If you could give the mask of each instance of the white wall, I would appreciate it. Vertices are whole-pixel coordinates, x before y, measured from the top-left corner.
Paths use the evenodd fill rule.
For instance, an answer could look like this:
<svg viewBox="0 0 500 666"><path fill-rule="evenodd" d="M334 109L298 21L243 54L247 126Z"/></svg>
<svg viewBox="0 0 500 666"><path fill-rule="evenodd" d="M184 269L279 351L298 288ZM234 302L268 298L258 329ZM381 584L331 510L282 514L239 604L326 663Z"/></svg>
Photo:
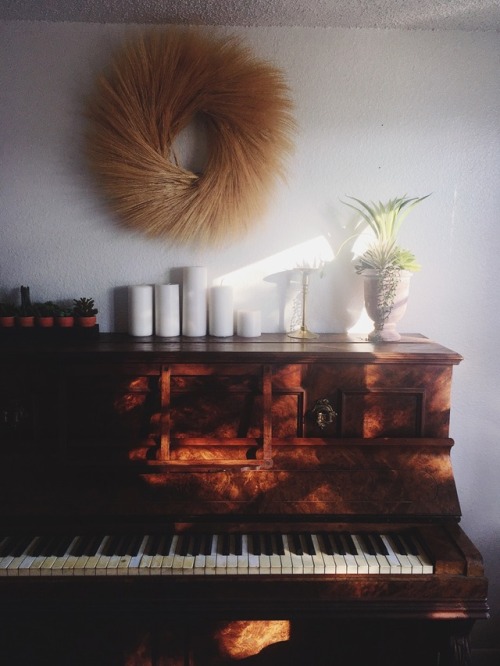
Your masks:
<svg viewBox="0 0 500 666"><path fill-rule="evenodd" d="M475 631L476 643L493 645L500 628L500 445L497 440L500 399L497 389L500 360L495 328L499 325L497 288L499 244L500 175L500 41L496 33L462 32L243 28L227 32L240 35L255 52L284 69L295 101L299 129L287 185L279 185L267 214L247 238L220 251L175 246L122 231L107 213L93 190L82 159L83 101L96 74L131 27L109 25L22 23L0 23L1 230L0 243L0 300L18 293L20 284L29 285L36 300L93 296L99 308L99 322L103 331L123 330L125 315L122 305L124 284L176 280L179 266L206 264L211 278L223 276L236 285L242 274L248 287L237 287L237 304L263 308L265 331L278 331L289 324L279 283L262 280L267 274L284 269L284 262L270 263L266 260L317 236L326 235L335 250L349 233L354 219L339 199L349 194L364 199L384 199L402 194L433 195L410 215L401 238L417 255L424 269L413 278L411 300L402 330L421 332L463 354L466 360L455 371L451 433L457 443L452 456L464 515L463 526L483 552L491 582L492 620ZM362 307L359 280L352 272L347 250L336 260L323 279L312 280L309 325L317 331L339 331L356 321Z"/></svg>

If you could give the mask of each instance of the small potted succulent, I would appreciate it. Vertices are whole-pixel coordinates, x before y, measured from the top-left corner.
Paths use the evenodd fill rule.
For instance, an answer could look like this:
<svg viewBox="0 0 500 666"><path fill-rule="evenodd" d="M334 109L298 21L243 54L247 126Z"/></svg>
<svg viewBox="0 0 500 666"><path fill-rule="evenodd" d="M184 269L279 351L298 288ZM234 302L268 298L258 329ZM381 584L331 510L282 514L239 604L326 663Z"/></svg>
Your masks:
<svg viewBox="0 0 500 666"><path fill-rule="evenodd" d="M15 323L15 317L17 313L17 309L15 305L11 303L0 303L0 328L9 328L14 327Z"/></svg>
<svg viewBox="0 0 500 666"><path fill-rule="evenodd" d="M35 311L30 296L30 287L21 286L20 290L21 292L21 304L17 311L17 322L20 327L25 328L33 327L35 323Z"/></svg>
<svg viewBox="0 0 500 666"><path fill-rule="evenodd" d="M73 309L71 306L61 305L62 306L57 306L57 310L55 320L58 327L65 328L73 328L75 319Z"/></svg>
<svg viewBox="0 0 500 666"><path fill-rule="evenodd" d="M36 316L36 323L38 327L46 328L53 327L55 317L57 312L57 308L56 304L51 301L47 301L43 303L38 303L34 305L34 309Z"/></svg>
<svg viewBox="0 0 500 666"><path fill-rule="evenodd" d="M356 272L364 277L365 306L368 314L374 323L374 328L368 336L371 341L398 341L401 337L396 328L396 324L405 313L408 298L410 278L413 272L420 270L420 266L417 262L413 253L399 246L397 242L399 230L403 221L411 210L430 195L408 198L406 196L390 200L385 203L380 202L368 204L353 197L348 197L359 205L343 202L357 212L368 225L374 235L374 239L364 253L358 257L355 266Z"/></svg>
<svg viewBox="0 0 500 666"><path fill-rule="evenodd" d="M95 306L93 298L87 298L83 297L78 299L73 299L73 312L77 325L81 327L93 327L96 323L96 317L98 310Z"/></svg>

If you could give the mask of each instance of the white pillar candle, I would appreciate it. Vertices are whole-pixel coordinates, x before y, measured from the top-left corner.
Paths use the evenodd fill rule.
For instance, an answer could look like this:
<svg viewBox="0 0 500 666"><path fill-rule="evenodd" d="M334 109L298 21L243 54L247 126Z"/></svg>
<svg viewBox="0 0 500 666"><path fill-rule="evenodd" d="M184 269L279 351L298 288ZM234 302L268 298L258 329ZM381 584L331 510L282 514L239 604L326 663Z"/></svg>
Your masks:
<svg viewBox="0 0 500 666"><path fill-rule="evenodd" d="M167 337L178 336L180 332L179 288L179 284L157 284L155 287L155 334L158 336Z"/></svg>
<svg viewBox="0 0 500 666"><path fill-rule="evenodd" d="M256 310L250 311L243 311L241 310L237 312L237 335L243 337L259 337L261 334L261 312Z"/></svg>
<svg viewBox="0 0 500 666"><path fill-rule="evenodd" d="M205 336L207 331L207 269L204 267L197 266L184 268L183 273L182 319L182 331L183 335L192 337Z"/></svg>
<svg viewBox="0 0 500 666"><path fill-rule="evenodd" d="M151 336L153 333L153 285L134 285L128 287L128 326L129 334L135 336Z"/></svg>
<svg viewBox="0 0 500 666"><path fill-rule="evenodd" d="M233 336L234 332L233 290L231 286L223 285L211 287L209 291L209 333L214 336L221 337Z"/></svg>

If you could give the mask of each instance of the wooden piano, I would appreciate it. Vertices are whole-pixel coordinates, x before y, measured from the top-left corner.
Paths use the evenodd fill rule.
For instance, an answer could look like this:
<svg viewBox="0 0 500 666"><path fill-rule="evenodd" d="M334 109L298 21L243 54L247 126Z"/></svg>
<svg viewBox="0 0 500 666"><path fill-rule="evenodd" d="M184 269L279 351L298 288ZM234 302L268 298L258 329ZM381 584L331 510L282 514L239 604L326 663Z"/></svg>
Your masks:
<svg viewBox="0 0 500 666"><path fill-rule="evenodd" d="M460 510L450 457L449 419L452 369L461 356L419 335L404 336L401 342L372 345L359 336L325 335L306 343L270 333L258 339L137 339L108 333L80 339L60 332L19 333L0 339L0 663L29 665L208 666L223 664L302 664L470 665L468 636L475 620L488 617L486 581L480 554L459 525Z"/></svg>

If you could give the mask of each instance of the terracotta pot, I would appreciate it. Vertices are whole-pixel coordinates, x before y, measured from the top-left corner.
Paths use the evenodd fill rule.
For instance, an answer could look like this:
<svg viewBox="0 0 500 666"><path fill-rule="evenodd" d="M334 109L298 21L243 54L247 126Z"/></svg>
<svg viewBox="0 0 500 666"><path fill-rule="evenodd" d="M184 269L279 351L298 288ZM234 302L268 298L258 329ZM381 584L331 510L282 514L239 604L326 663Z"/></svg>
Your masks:
<svg viewBox="0 0 500 666"><path fill-rule="evenodd" d="M66 328L70 328L74 326L74 317L72 316L59 316L61 317L57 317L57 324L59 327Z"/></svg>
<svg viewBox="0 0 500 666"><path fill-rule="evenodd" d="M83 327L87 328L95 326L96 322L96 316L90 316L88 317L76 317L76 322L79 327Z"/></svg>
<svg viewBox="0 0 500 666"><path fill-rule="evenodd" d="M38 316L36 322L39 327L46 328L53 327L54 323L54 317L52 316L40 316L39 318Z"/></svg>
<svg viewBox="0 0 500 666"><path fill-rule="evenodd" d="M410 271L402 270L394 276L393 293L387 287L387 282L384 283L380 276L380 272L376 270L363 270L365 307L368 315L374 323L374 328L368 335L369 340L377 342L399 341L402 337L396 329L397 323L401 320L405 313L408 301L411 273Z"/></svg>
<svg viewBox="0 0 500 666"><path fill-rule="evenodd" d="M14 327L15 323L15 316L1 316L0 319L0 328L10 328Z"/></svg>
<svg viewBox="0 0 500 666"><path fill-rule="evenodd" d="M34 327L35 323L35 317L33 316L18 316L17 321L18 325L23 328L29 328Z"/></svg>

